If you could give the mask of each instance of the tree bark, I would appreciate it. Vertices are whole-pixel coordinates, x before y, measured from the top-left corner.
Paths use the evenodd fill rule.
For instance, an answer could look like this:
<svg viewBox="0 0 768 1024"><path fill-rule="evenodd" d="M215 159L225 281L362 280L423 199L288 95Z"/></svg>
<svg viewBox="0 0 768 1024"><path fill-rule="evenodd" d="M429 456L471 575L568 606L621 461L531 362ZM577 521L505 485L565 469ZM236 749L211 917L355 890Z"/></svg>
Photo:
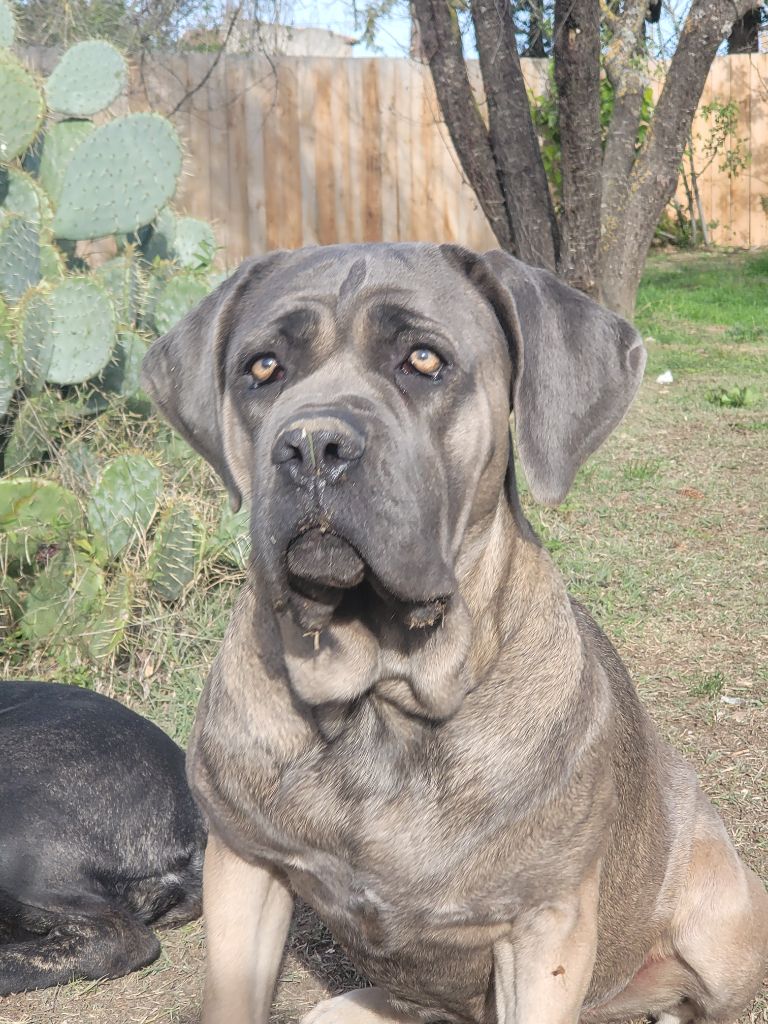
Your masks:
<svg viewBox="0 0 768 1024"><path fill-rule="evenodd" d="M489 137L519 257L529 263L556 271L558 266L560 251L559 231L538 141L531 117L527 92L518 55L514 22L509 0L473 0L471 9L489 115Z"/></svg>
<svg viewBox="0 0 768 1024"><path fill-rule="evenodd" d="M597 294L598 261L601 229L602 160L600 114L600 15L599 0L556 0L554 52L561 148L562 194L561 232L562 236L561 274L573 286L591 295Z"/></svg>
<svg viewBox="0 0 768 1024"><path fill-rule="evenodd" d="M600 296L607 306L629 317L633 314L636 295L648 251L656 225L674 190L684 147L715 54L732 23L751 7L752 0L694 0L682 31L677 49L671 61L662 91L644 144L631 172L627 197L622 207L611 212L620 228L604 241L601 265Z"/></svg>
<svg viewBox="0 0 768 1024"><path fill-rule="evenodd" d="M457 18L445 0L413 0L413 13L418 22L423 53L429 64L439 104L455 149L465 174L501 247L511 252L517 252L515 237L508 213L487 131L468 78Z"/></svg>

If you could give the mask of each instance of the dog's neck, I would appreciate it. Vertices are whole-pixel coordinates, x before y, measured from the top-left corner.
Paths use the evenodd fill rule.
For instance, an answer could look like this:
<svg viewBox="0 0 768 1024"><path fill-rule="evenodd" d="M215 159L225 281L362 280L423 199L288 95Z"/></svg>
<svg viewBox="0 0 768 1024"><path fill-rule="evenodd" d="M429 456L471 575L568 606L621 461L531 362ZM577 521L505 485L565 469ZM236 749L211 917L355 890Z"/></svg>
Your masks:
<svg viewBox="0 0 768 1024"><path fill-rule="evenodd" d="M383 608L374 628L369 620L350 618L334 622L317 634L305 634L288 613L275 613L275 640L282 650L289 686L298 700L317 709L332 709L331 719L337 718L337 712L371 691L405 713L439 721L452 717L478 681L513 670L519 675L522 662L530 665L531 670L546 661L560 686L580 671L580 643L565 589L547 554L519 528L509 504L503 499L492 513L466 530L456 562L458 588L447 607L443 621L430 629L412 631Z"/></svg>

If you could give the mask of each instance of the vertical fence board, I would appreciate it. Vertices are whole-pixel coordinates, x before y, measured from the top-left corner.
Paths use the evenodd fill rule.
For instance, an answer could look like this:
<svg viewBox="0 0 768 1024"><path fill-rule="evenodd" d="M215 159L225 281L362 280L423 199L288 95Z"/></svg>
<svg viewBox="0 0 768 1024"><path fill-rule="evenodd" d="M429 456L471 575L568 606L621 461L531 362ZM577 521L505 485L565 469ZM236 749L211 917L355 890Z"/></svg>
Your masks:
<svg viewBox="0 0 768 1024"><path fill-rule="evenodd" d="M741 152L744 148L741 143L749 138L751 97L750 92L750 54L740 54L731 57L731 100L738 106L738 124L736 136ZM750 244L750 175L748 166L733 177L730 182L731 198L731 224L732 240L737 240L736 244Z"/></svg>
<svg viewBox="0 0 768 1024"><path fill-rule="evenodd" d="M732 244L731 219L731 181L726 171L722 169L725 154L730 148L730 138L726 143L724 150L715 157L710 166L712 186L711 211L708 215L717 222L712 234L712 240L720 244ZM709 77L712 93L712 102L725 103L730 102L730 73L731 67L729 58L715 57ZM712 116L707 124L711 126L713 122Z"/></svg>
<svg viewBox="0 0 768 1024"><path fill-rule="evenodd" d="M751 56L750 67L750 141L751 159L749 168L750 186L750 233L749 244L756 246L768 246L768 53Z"/></svg>

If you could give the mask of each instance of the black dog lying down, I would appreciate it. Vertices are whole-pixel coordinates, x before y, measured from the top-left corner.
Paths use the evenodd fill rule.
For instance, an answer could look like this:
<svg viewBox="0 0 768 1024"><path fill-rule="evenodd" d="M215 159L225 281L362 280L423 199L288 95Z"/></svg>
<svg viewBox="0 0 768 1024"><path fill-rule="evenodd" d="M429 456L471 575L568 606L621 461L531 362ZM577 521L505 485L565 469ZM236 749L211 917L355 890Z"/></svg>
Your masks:
<svg viewBox="0 0 768 1024"><path fill-rule="evenodd" d="M158 927L181 924L200 915L205 826L186 784L183 751L155 725L109 698L75 687L39 682L0 682L0 995L65 983L75 978L119 977L154 961L161 947L149 924Z"/></svg>

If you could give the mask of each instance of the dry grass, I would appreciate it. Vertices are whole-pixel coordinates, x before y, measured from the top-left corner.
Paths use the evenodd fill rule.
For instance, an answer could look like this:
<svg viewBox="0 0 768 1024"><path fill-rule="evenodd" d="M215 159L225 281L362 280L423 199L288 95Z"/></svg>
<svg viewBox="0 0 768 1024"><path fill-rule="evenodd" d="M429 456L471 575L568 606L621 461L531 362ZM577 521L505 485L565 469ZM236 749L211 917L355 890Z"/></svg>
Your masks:
<svg viewBox="0 0 768 1024"><path fill-rule="evenodd" d="M745 258L684 258L653 262L638 310L643 331L652 333L649 372L633 411L600 453L585 467L565 504L556 510L528 509L575 593L587 604L617 644L660 728L695 766L749 863L768 878L768 471L768 337L756 321L755 288L765 297L768 279L761 270L745 275ZM204 671L221 637L238 578L211 573L200 579L181 609L149 604L124 659L95 674L93 666L72 664L63 678L113 692L184 740ZM0 999L0 1024L152 1024L197 1024L204 948L199 922L164 936L164 951L158 963L128 978ZM276 1024L293 1021L325 993L356 985L355 973L313 914L301 909L297 914L275 1006ZM172 485L211 510L219 500L210 479L197 463L176 465L164 455L162 460ZM62 676L62 665L47 657L9 650L3 674ZM751 409L723 409L707 402L708 388L738 385L754 387L760 398ZM768 1023L768 988L739 1024ZM689 313L700 307L725 310L719 322L702 324ZM655 384L655 376L669 365L677 380L669 387ZM676 286L665 291L665 276L672 275Z"/></svg>

